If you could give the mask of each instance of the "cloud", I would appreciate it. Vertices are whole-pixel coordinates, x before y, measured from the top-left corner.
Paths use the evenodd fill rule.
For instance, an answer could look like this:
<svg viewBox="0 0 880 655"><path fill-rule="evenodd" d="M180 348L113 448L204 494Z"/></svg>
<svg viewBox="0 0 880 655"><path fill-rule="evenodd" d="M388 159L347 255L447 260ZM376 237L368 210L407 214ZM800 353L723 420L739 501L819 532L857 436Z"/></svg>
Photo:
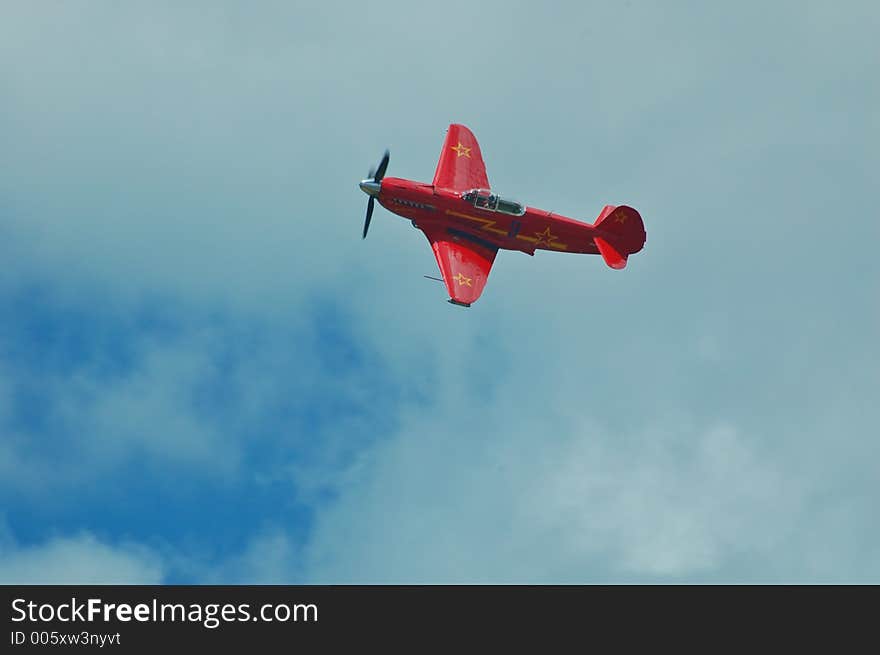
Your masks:
<svg viewBox="0 0 880 655"><path fill-rule="evenodd" d="M301 579L303 563L299 547L289 535L278 528L254 534L242 552L233 555L223 561L206 566L205 562L188 562L202 584L262 584L266 585L289 584L297 584Z"/></svg>
<svg viewBox="0 0 880 655"><path fill-rule="evenodd" d="M39 544L26 546L17 546L4 543L0 549L0 583L5 584L159 584L163 582L164 566L160 557L154 553L140 546L122 543L117 545L105 542L90 533L85 532L74 536L56 537Z"/></svg>
<svg viewBox="0 0 880 655"><path fill-rule="evenodd" d="M87 305L67 305L49 293L41 297L40 310L21 326L13 319L0 324L0 468L8 473L0 486L41 496L63 487L74 490L87 481L111 479L134 466L140 477L180 475L239 484L245 480L287 478L283 470L266 471L272 465L289 466L288 457L302 467L311 461L343 461L394 416L390 410L408 390L401 390L371 348L352 335L334 303L316 302L314 315L278 323L221 311L181 313L173 304L141 304L127 310L90 311ZM14 298L0 298L13 316L23 311ZM359 380L367 370L373 380L368 391ZM278 449L291 452L280 460L266 454Z"/></svg>
<svg viewBox="0 0 880 655"><path fill-rule="evenodd" d="M451 4L442 16L393 1L358 14L331 2L308 8L282 3L246 11L225 5L10 9L0 29L0 79L4 86L0 194L0 430L0 485L15 514L9 523L31 543L49 543L58 534L128 535L147 544L166 536L181 563L163 570L209 579L416 580L849 579L877 574L875 445L878 305L877 223L870 220L878 153L872 59L878 12L871 2L832 14L819 3L718 7L620 5ZM355 184L390 146L390 175L429 180L447 123L467 122L481 140L493 185L512 198L591 221L606 202L634 204L647 220L648 246L619 274L595 258L501 253L480 303L467 312L446 305L442 286L420 278L436 268L425 238L381 208L366 242L359 239L366 199ZM89 511L100 487L122 487L115 514ZM236 519L204 508L219 497Z"/></svg>
<svg viewBox="0 0 880 655"><path fill-rule="evenodd" d="M66 370L52 363L38 373L27 366L36 368L33 354L9 359L0 375L7 389L6 411L0 414L0 426L5 434L1 450L9 472L3 486L21 486L34 491L101 477L139 457L212 469L218 473L234 471L239 451L216 422L205 416L199 406L199 392L214 376L211 348L202 335L187 339L157 339L146 337L126 341L128 363L124 365L97 349L97 354L88 353L91 344L67 354L80 361L66 365Z"/></svg>
<svg viewBox="0 0 880 655"><path fill-rule="evenodd" d="M790 480L777 461L763 457L761 442L728 424L703 426L685 423L648 428L633 433L609 432L574 408L545 424L494 411L487 418L474 406L455 402L455 413L448 407L433 408L429 415L411 413L393 439L376 447L357 475L341 490L339 503L320 515L309 550L311 581L340 583L388 581L438 583L470 582L533 583L615 581L634 579L695 579L720 573L730 561L745 553L761 559L780 544L798 518L804 494L800 480Z"/></svg>

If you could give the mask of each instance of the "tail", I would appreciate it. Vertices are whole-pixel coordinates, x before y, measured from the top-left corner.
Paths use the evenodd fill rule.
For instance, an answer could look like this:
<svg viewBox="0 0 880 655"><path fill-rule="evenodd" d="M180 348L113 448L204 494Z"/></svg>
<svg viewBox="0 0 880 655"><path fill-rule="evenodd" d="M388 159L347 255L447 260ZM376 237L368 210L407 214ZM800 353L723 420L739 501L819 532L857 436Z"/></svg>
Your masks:
<svg viewBox="0 0 880 655"><path fill-rule="evenodd" d="M635 209L624 205L615 207L607 204L594 224L596 231L593 239L601 255L608 266L615 269L623 269L626 265L628 255L638 252L642 249L646 240L646 234L641 216Z"/></svg>

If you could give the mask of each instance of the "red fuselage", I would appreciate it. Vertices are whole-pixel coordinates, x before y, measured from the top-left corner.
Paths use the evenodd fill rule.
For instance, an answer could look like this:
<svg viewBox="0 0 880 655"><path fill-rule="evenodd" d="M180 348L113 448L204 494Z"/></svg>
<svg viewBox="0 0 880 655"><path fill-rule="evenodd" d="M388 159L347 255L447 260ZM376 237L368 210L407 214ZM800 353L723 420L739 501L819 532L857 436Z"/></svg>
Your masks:
<svg viewBox="0 0 880 655"><path fill-rule="evenodd" d="M419 228L438 228L483 242L495 248L519 251L532 255L538 249L562 252L599 254L593 238L597 231L593 225L533 207L523 207L523 214L510 213L500 209L488 209L478 206L478 201L464 199L462 193L443 189L436 189L430 184L386 176L381 182L381 188L377 199L384 208L413 222Z"/></svg>

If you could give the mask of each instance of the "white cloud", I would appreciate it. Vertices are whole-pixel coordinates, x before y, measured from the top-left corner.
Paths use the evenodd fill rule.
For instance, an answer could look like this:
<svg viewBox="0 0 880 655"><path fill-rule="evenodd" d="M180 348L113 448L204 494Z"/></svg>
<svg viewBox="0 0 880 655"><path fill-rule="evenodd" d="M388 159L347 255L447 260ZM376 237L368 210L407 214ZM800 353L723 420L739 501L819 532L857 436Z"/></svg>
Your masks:
<svg viewBox="0 0 880 655"><path fill-rule="evenodd" d="M93 358L77 352L83 362L67 371L48 370L36 374L28 370L17 370L14 378L9 363L5 377L0 370L0 384L7 387L5 416L0 411L0 428L4 432L0 447L0 467L7 472L2 485L27 491L39 497L57 492L57 488L114 474L114 468L137 459L195 468L210 475L227 475L236 471L241 448L222 424L199 406L199 395L203 386L217 379L216 352L207 336L189 333L183 337L161 340L139 335L126 343L132 350L130 369L116 361L110 373L105 367L112 357L100 352ZM39 400L19 399L18 403L24 415L37 413L36 419L12 421L12 391L36 395ZM100 351L101 341L95 342L96 349Z"/></svg>
<svg viewBox="0 0 880 655"><path fill-rule="evenodd" d="M37 545L17 547L9 544L0 545L0 584L159 584L163 582L164 568L161 558L149 550L140 546L128 544L113 545L102 541L91 534L85 532L75 536L56 537Z"/></svg>
<svg viewBox="0 0 880 655"><path fill-rule="evenodd" d="M215 379L219 375L209 337L202 335L188 335L182 339L164 343L145 340L139 349L134 370L119 379L100 379L86 374L62 381L64 400L58 410L62 420L81 432L81 439L95 457L115 461L137 451L159 459L180 460L214 467L220 472L234 470L237 465L238 447L219 427L198 412L198 395L201 385Z"/></svg>
<svg viewBox="0 0 880 655"><path fill-rule="evenodd" d="M732 553L764 551L766 535L779 535L797 508L791 491L781 492L786 482L773 461L760 461L747 441L731 427L722 426L701 430L683 428L659 430L636 436L628 446L615 447L615 440L586 429L559 455L539 487L533 490L529 503L532 514L553 528L572 554L601 552L617 571L639 575L680 576L717 570Z"/></svg>
<svg viewBox="0 0 880 655"><path fill-rule="evenodd" d="M376 449L358 481L343 489L338 505L321 515L309 552L311 582L566 582L671 576L677 578L721 572L729 559L747 553L763 558L786 534L787 526L797 519L800 493L772 461L761 461L754 441L727 425L699 429L687 426L642 431L635 434L610 434L587 421L567 420L544 426L494 414L491 420L468 424L475 412L471 406L457 416L442 409L428 419L412 416L390 442Z"/></svg>
<svg viewBox="0 0 880 655"><path fill-rule="evenodd" d="M256 533L241 553L229 557L221 562L207 565L203 562L189 561L188 566L197 576L201 584L263 584L267 585L288 584L295 584L299 582L303 564L300 550L290 537L279 529Z"/></svg>

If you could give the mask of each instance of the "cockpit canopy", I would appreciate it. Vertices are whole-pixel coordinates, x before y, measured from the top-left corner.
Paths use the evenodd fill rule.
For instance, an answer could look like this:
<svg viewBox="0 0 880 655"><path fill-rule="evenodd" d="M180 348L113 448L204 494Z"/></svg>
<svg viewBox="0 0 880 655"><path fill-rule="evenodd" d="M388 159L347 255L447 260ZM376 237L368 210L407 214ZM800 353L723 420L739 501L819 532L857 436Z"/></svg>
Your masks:
<svg viewBox="0 0 880 655"><path fill-rule="evenodd" d="M490 211L496 211L511 215L520 216L525 213L525 207L519 203L514 201L502 198L487 189L471 189L462 194L462 199L473 204L475 208Z"/></svg>

